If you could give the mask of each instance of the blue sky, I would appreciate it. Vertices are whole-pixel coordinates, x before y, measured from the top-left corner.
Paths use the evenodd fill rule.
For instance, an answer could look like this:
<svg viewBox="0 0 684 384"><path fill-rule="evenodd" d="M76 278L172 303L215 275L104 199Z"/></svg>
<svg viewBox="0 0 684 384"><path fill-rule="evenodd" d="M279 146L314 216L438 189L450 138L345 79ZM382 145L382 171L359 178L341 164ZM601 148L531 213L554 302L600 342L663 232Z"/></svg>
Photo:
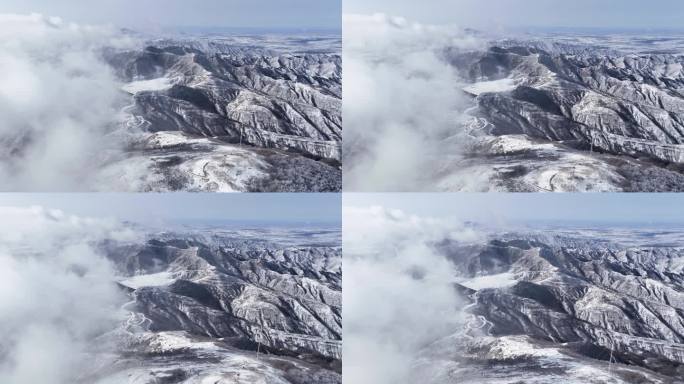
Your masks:
<svg viewBox="0 0 684 384"><path fill-rule="evenodd" d="M483 194L448 193L428 194L350 194L344 196L344 205L361 207L377 205L390 209L400 209L406 212L423 216L453 218L460 221L474 221L490 225L544 221L629 223L660 224L675 223L684 224L684 194L509 194L490 193Z"/></svg>
<svg viewBox="0 0 684 384"><path fill-rule="evenodd" d="M485 29L509 27L581 27L633 29L664 28L684 29L684 1L676 0L487 0L344 0L344 13L369 13L382 12L426 23L448 24Z"/></svg>
<svg viewBox="0 0 684 384"><path fill-rule="evenodd" d="M315 222L340 223L341 198L339 194L264 194L260 193L240 194L208 194L175 193L119 194L97 193L86 194L74 193L58 194L38 194L0 194L0 206L18 206L22 207L35 205L62 210L71 214L93 217L110 217L143 223L154 223L168 221L180 222L185 221L248 221L255 222L282 221L302 223Z"/></svg>
<svg viewBox="0 0 684 384"><path fill-rule="evenodd" d="M82 23L98 24L105 23L142 30L177 26L276 29L339 29L341 24L341 0L1 0L0 5L0 13L40 13L51 16L59 16L66 20Z"/></svg>
<svg viewBox="0 0 684 384"><path fill-rule="evenodd" d="M392 209L401 209L408 213L434 217L454 218L460 221L475 221L487 224L503 224L548 221L584 222L635 223L655 224L666 223L684 224L684 194L532 194L402 193L376 194L346 193L344 197L344 205L365 207L377 205ZM341 194L217 194L170 193L165 194L51 193L24 194L20 193L0 194L0 206L24 206L39 205L49 208L62 209L68 213L86 216L109 217L145 223L195 221L282 221L302 223L313 222L340 223L342 200Z"/></svg>

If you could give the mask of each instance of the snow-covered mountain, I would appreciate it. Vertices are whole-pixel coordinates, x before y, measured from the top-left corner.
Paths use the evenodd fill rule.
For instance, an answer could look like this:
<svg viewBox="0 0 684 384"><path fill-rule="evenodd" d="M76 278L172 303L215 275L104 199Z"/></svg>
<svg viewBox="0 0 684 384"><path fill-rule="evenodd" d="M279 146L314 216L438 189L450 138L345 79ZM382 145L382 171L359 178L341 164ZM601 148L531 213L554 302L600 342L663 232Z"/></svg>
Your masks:
<svg viewBox="0 0 684 384"><path fill-rule="evenodd" d="M520 382L531 383L567 382L578 383L684 383L684 268L684 249L681 244L656 244L653 240L663 236L674 240L668 230L638 230L595 231L590 228L581 230L506 233L494 235L486 244L465 246L446 241L439 245L440 252L452 262L458 276L453 286L465 302L462 329L425 347L416 363L416 376L431 383L447 383L457 377L459 382L476 383Z"/></svg>
<svg viewBox="0 0 684 384"><path fill-rule="evenodd" d="M565 35L551 34L542 38L531 38L496 40L483 51L446 50L444 55L465 81L462 88L474 101L461 125L468 134L467 155L446 166L438 184L439 190L467 189L458 179L477 173L486 179L486 189L510 191L681 191L684 185L682 166L684 162L684 92L684 80L682 38L675 36L644 37L624 35Z"/></svg>
<svg viewBox="0 0 684 384"><path fill-rule="evenodd" d="M152 234L143 243L125 244L105 242L100 245L120 276L118 284L131 300L121 308L129 314L119 327L99 337L93 344L95 352L99 344L108 346L102 367L96 365L82 378L85 382L124 383L337 383L341 382L341 258L339 229L262 229L251 230L209 230Z"/></svg>
<svg viewBox="0 0 684 384"><path fill-rule="evenodd" d="M131 104L124 108L124 125L128 141L128 157L111 164L103 173L104 178L118 177L122 179L121 189L152 191L179 190L214 191L341 191L341 58L338 37L282 37L253 36L249 37L206 37L166 38L147 41L140 50L107 50L105 58L123 84L122 91L128 93Z"/></svg>
<svg viewBox="0 0 684 384"><path fill-rule="evenodd" d="M141 384L168 383L341 383L341 293L341 233L339 226L328 224L287 225L287 224L184 223L172 231L109 219L81 217L39 207L28 208L0 207L0 249L0 382L10 384L56 383Z"/></svg>
<svg viewBox="0 0 684 384"><path fill-rule="evenodd" d="M341 41L340 34L319 32L246 36L178 32L143 34L108 26L81 25L38 14L24 15L0 14L2 42L0 49L3 72L10 73L11 81L0 82L1 112L5 117L0 125L0 189L8 191L102 191L106 192L185 191L241 192L261 191L320 192L341 191Z"/></svg>

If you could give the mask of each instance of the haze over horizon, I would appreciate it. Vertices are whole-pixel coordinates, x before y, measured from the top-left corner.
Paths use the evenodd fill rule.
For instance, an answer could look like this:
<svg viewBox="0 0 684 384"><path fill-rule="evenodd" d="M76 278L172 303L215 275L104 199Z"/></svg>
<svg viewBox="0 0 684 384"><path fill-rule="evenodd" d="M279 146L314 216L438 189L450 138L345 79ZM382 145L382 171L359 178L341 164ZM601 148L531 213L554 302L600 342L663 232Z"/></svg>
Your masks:
<svg viewBox="0 0 684 384"><path fill-rule="evenodd" d="M87 24L111 24L121 27L144 31L164 30L172 28L204 27L213 28L281 30L339 30L341 26L341 0L201 0L190 2L179 0L99 0L96 7L86 0L65 0L57 2L48 0L5 0L0 7L0 13L14 13L23 14L38 13L48 16L60 17L66 21Z"/></svg>
<svg viewBox="0 0 684 384"><path fill-rule="evenodd" d="M59 209L68 214L90 217L113 217L119 220L130 221L146 224L154 224L160 222L176 222L193 221L258 222L337 223L341 222L340 201L341 197L337 194L276 194L195 194L191 193L147 194L105 193L90 194L84 193L54 193L50 194L32 193L23 194L0 194L0 207L22 207L39 206L49 209Z"/></svg>
<svg viewBox="0 0 684 384"><path fill-rule="evenodd" d="M579 0L571 2L560 0L430 0L424 2L381 0L370 2L362 0L346 0L344 4L344 14L362 14L385 13L389 15L404 17L412 21L428 24L455 24L461 27L492 30L501 29L542 28L593 28L638 30L651 29L665 30L670 29L683 29L681 21L684 17L684 2L673 0L660 0L653 2L645 2L638 0Z"/></svg>
<svg viewBox="0 0 684 384"><path fill-rule="evenodd" d="M344 194L343 207L358 207L381 206L387 209L397 209L411 215L449 219L454 218L462 222L469 221L485 224L509 224L550 222L579 223L641 224L684 224L684 208L681 204L681 198L676 194L663 194L654 199L649 194L521 194L499 193L476 194L468 193L408 193L399 195L391 194Z"/></svg>

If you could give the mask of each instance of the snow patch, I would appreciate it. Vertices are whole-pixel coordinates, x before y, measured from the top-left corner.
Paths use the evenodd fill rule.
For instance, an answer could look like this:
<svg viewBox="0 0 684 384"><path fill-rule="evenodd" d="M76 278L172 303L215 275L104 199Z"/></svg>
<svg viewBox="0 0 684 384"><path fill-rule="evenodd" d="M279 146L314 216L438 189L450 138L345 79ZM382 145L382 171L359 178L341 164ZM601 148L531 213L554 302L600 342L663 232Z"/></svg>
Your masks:
<svg viewBox="0 0 684 384"><path fill-rule="evenodd" d="M183 331L176 331L174 332L162 332L149 334L149 345L152 351L158 353L165 353L188 349L207 351L217 351L221 349L212 341L196 341Z"/></svg>
<svg viewBox="0 0 684 384"><path fill-rule="evenodd" d="M123 90L134 95L141 92L146 91L160 91L168 89L173 86L173 79L162 77L157 79L134 81L123 86L122 89Z"/></svg>
<svg viewBox="0 0 684 384"><path fill-rule="evenodd" d="M555 147L550 143L538 143L532 140L527 135L504 135L491 138L490 147L490 153L505 155L525 151L530 151L534 150L543 151L553 151Z"/></svg>
<svg viewBox="0 0 684 384"><path fill-rule="evenodd" d="M513 359L526 356L528 357L549 358L559 359L565 357L555 348L544 348L536 346L530 343L526 336L512 336L510 337L502 337L496 340L489 353L493 357L501 359Z"/></svg>
<svg viewBox="0 0 684 384"><path fill-rule="evenodd" d="M137 289L143 287L147 287L166 286L171 284L175 281L172 273L168 272L160 272L160 273L141 275L139 275L120 281L120 284L133 289Z"/></svg>
<svg viewBox="0 0 684 384"><path fill-rule="evenodd" d="M209 139L205 138L192 137L184 132L174 131L160 131L152 134L146 141L146 147L153 149L162 149L183 144L210 144Z"/></svg>
<svg viewBox="0 0 684 384"><path fill-rule="evenodd" d="M466 287L474 290L478 290L490 288L503 288L511 286L516 284L517 282L513 273L506 272L498 274L478 277L459 283Z"/></svg>
<svg viewBox="0 0 684 384"><path fill-rule="evenodd" d="M479 95L485 93L492 93L512 91L516 88L516 84L514 79L508 78L498 80L477 82L469 85L462 89L467 92L475 95Z"/></svg>

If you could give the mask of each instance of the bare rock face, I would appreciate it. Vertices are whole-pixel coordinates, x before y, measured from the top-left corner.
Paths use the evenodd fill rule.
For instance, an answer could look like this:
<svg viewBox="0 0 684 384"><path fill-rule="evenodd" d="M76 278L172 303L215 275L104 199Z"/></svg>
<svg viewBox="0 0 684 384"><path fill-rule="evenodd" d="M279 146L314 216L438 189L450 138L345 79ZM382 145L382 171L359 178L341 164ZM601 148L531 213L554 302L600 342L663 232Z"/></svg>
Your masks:
<svg viewBox="0 0 684 384"><path fill-rule="evenodd" d="M150 41L142 51L108 51L106 57L132 99L132 104L126 108L129 128L143 135L132 146L132 154L141 154L150 160L155 173L160 175L157 179L144 181L141 189L160 190L317 191L341 191L341 88L342 58L333 38L310 38L289 39L286 47L271 47L267 38L214 38L168 39ZM239 159L240 175L225 170L235 165Z"/></svg>
<svg viewBox="0 0 684 384"><path fill-rule="evenodd" d="M456 287L470 304L466 310L471 319L466 322L464 331L460 336L442 341L442 345L425 353L440 359L451 352L453 360L474 380L480 375L479 382L488 382L508 372L508 378L515 377L526 382L544 382L564 375L570 383L597 380L605 382L681 383L684 376L684 266L681 262L684 252L681 246L671 245L626 246L604 241L597 232L580 237L530 234L509 234L480 247L445 247L444 252L449 255L462 279ZM477 373L486 366L492 367L487 373Z"/></svg>
<svg viewBox="0 0 684 384"><path fill-rule="evenodd" d="M550 158L549 151L542 151L533 143L503 155L520 161L521 169L510 178L503 171L499 179L513 179L514 183L501 182L501 188L509 190L579 190L678 191L682 189L682 165L684 161L684 92L684 59L679 51L650 51L648 42L627 40L619 49L603 48L601 44L617 44L599 39L592 44L575 41L570 44L560 43L562 36L552 36L545 42L534 40L506 40L493 42L488 51L475 53L448 53L448 58L468 84L463 90L472 96L477 107L473 117L484 120L483 129L486 134L501 137L523 136L530 140L550 143L557 147L555 159ZM543 157L555 163L559 179L549 182L539 175L545 171L553 172L551 164L538 173L536 164ZM495 161L503 154L478 147L482 162ZM566 165L578 171L557 170ZM644 177L654 180L653 185L643 182ZM524 158L531 160L528 168L524 164ZM519 173L535 175L526 179ZM592 177L605 182L591 181Z"/></svg>
<svg viewBox="0 0 684 384"><path fill-rule="evenodd" d="M251 238L243 238L233 233L198 232L154 235L145 244L108 247L107 252L122 276L119 285L130 294L131 301L124 306L131 315L122 328L105 337L117 344L120 356L104 376L114 379L128 375L124 382L156 383L155 378L170 377L168 383L194 383L211 377L218 383L241 382L306 383L310 382L341 383L341 249L335 241L320 241L302 240L297 246ZM316 231L303 231L302 237L316 237ZM140 381L130 380L132 376L140 377ZM268 238L265 232L258 236Z"/></svg>

